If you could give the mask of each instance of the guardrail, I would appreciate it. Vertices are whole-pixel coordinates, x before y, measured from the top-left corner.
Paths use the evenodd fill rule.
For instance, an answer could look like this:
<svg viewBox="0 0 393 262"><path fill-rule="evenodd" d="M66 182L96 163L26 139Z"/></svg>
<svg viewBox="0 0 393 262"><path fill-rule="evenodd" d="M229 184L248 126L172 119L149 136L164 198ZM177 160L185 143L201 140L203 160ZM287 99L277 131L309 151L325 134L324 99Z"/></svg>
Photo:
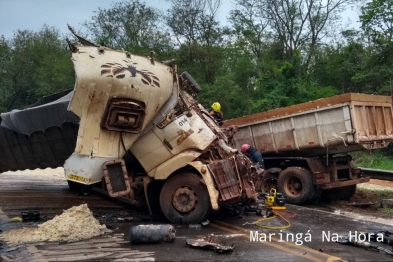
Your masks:
<svg viewBox="0 0 393 262"><path fill-rule="evenodd" d="M374 169L368 168L360 168L363 176L369 176L370 178L384 180L393 181L393 171L389 170Z"/></svg>

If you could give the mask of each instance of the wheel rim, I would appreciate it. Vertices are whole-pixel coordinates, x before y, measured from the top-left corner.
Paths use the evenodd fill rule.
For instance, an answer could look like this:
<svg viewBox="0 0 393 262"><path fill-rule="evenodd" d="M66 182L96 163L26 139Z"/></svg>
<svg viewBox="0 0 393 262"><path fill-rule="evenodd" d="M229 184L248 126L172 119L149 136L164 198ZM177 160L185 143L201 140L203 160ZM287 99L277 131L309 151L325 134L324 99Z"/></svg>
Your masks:
<svg viewBox="0 0 393 262"><path fill-rule="evenodd" d="M196 207L198 202L197 195L194 189L190 187L183 186L176 189L173 195L172 200L173 207L179 212L184 213L189 213L193 211Z"/></svg>
<svg viewBox="0 0 393 262"><path fill-rule="evenodd" d="M260 188L261 191L265 193L271 192L270 191L271 188L277 189L277 179L272 177L266 179L264 179Z"/></svg>
<svg viewBox="0 0 393 262"><path fill-rule="evenodd" d="M284 186L285 190L286 191L288 195L297 196L299 196L302 192L303 188L301 180L297 177L290 177L286 182Z"/></svg>

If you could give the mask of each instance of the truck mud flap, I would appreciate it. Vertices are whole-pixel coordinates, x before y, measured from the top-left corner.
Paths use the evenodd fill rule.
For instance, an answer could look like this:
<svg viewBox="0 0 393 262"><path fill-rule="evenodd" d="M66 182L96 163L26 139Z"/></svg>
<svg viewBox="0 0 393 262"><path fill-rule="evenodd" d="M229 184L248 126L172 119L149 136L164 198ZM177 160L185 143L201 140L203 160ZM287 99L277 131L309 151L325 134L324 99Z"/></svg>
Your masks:
<svg viewBox="0 0 393 262"><path fill-rule="evenodd" d="M66 159L74 152L76 143L79 125L68 122L64 122L61 127L50 127L43 131L39 131L33 132L30 136L12 131L4 127L0 127L0 172L20 170L42 168L40 169L62 167Z"/></svg>
<svg viewBox="0 0 393 262"><path fill-rule="evenodd" d="M240 183L237 176L236 171L233 167L231 159L226 159L224 160L216 161L211 164L207 165L209 169L212 174L219 191L222 201L228 201L234 199L240 198L241 192Z"/></svg>

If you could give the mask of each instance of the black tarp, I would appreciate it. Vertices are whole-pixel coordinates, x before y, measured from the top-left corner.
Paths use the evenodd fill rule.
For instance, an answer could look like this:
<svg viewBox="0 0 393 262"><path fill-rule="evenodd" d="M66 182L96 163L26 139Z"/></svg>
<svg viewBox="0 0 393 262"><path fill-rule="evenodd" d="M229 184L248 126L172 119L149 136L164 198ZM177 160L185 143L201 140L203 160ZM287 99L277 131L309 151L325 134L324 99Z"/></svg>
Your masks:
<svg viewBox="0 0 393 262"><path fill-rule="evenodd" d="M62 166L67 158L74 152L79 125L79 117L67 110L73 91L66 91L43 98L39 101L31 105L24 108L1 114L0 123L0 172L29 169L42 168L54 168Z"/></svg>
<svg viewBox="0 0 393 262"><path fill-rule="evenodd" d="M79 117L72 112L67 110L70 101L73 93L72 91L67 91L44 98L36 103L24 109L17 109L10 112L2 113L1 116L1 127L9 129L19 134L30 135L34 132L39 131L43 131L51 127L61 127L63 123L67 122L70 123L79 124ZM59 94L63 94L67 93L59 98Z"/></svg>

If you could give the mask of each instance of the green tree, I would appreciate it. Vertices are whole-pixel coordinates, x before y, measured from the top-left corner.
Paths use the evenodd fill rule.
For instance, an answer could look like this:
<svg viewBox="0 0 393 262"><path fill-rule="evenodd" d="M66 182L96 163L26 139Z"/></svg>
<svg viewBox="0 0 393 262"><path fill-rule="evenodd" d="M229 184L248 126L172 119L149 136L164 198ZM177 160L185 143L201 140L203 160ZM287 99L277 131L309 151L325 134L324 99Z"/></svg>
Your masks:
<svg viewBox="0 0 393 262"><path fill-rule="evenodd" d="M355 82L362 83L369 92L373 92L381 94L393 95L393 71L392 67L393 59L393 0L372 0L365 5L362 9L362 13L360 19L365 35L370 37L372 41L368 47L369 53L365 66L365 70L354 77Z"/></svg>
<svg viewBox="0 0 393 262"><path fill-rule="evenodd" d="M223 62L222 73L223 75L230 74L234 82L242 89L245 94L249 94L253 93L255 80L258 76L257 65L254 55L244 43L240 42L236 42L232 44L227 44L223 51Z"/></svg>
<svg viewBox="0 0 393 262"><path fill-rule="evenodd" d="M75 81L70 52L66 49L65 40L61 38L58 30L54 28L44 25L40 31L36 32L25 30L18 30L12 39L0 38L0 71L1 75L0 80L0 103L2 111L7 111L36 101L43 96L60 91L71 89Z"/></svg>
<svg viewBox="0 0 393 262"><path fill-rule="evenodd" d="M252 0L236 0L238 9L232 13L232 20L234 23L236 31L241 32L249 38L248 41L253 49L258 50L261 45L266 39L264 32L270 32L274 35L271 43L279 41L283 52L284 58L289 61L296 59L296 52L301 51L303 57L302 68L298 73L306 73L320 44L323 42L324 38L334 31L334 27L338 22L340 18L340 12L344 10L347 6L356 2L355 0L331 0L327 1L319 0L264 0L260 1Z"/></svg>
<svg viewBox="0 0 393 262"><path fill-rule="evenodd" d="M176 57L180 67L186 69L199 80L210 85L214 84L216 78L219 74L222 67L223 55L223 43L224 31L217 21L216 16L221 4L220 0L216 1L210 0L170 0L171 4L171 8L167 11L166 21L171 30L173 37L177 41L178 53Z"/></svg>
<svg viewBox="0 0 393 262"><path fill-rule="evenodd" d="M381 41L386 40L387 42L391 42L393 37L393 0L373 0L367 3L361 10L360 20L362 24L362 29L366 31L370 35L377 41Z"/></svg>
<svg viewBox="0 0 393 262"><path fill-rule="evenodd" d="M199 96L199 100L205 107L209 107L213 102L219 101L222 107L222 111L225 119L229 119L244 115L246 113L248 113L249 105L248 106L249 99L243 93L240 87L234 82L233 75L229 74L218 76L214 84L205 84L202 86L203 90L202 94Z"/></svg>
<svg viewBox="0 0 393 262"><path fill-rule="evenodd" d="M340 44L336 46L329 45L319 49L315 57L315 61L311 67L310 73L312 78L321 86L332 86L336 88L339 93L356 92L366 92L368 91L361 82L355 81L355 78L364 71L368 55L367 48L361 43L357 41L352 41L347 44Z"/></svg>
<svg viewBox="0 0 393 262"><path fill-rule="evenodd" d="M264 19L263 11L261 8L259 0L236 0L236 9L231 11L230 17L229 19L231 23L233 28L232 32L235 36L237 40L240 44L244 44L254 55L257 62L260 62L263 58L263 54L266 47L266 42L272 38L271 32L268 31L269 23L267 19Z"/></svg>
<svg viewBox="0 0 393 262"><path fill-rule="evenodd" d="M147 55L152 51L156 52L158 58L164 60L172 55L172 48L171 40L166 30L162 21L162 15L160 11L154 8L148 6L138 0L124 1L112 3L111 7L107 9L99 8L91 18L91 20L83 23L88 30L88 34L92 36L94 41L100 44L111 48L127 50L136 54Z"/></svg>

